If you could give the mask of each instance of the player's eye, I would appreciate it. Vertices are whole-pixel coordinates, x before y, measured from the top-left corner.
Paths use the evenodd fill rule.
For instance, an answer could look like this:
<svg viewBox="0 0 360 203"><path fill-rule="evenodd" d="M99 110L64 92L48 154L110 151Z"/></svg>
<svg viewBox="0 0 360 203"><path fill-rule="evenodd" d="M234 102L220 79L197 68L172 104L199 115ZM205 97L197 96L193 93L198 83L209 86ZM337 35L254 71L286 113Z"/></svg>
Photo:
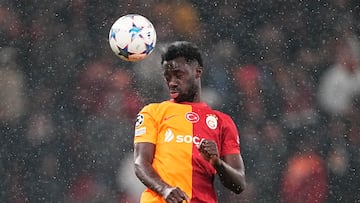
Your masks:
<svg viewBox="0 0 360 203"><path fill-rule="evenodd" d="M171 78L168 74L164 73L164 77L167 82L169 82Z"/></svg>
<svg viewBox="0 0 360 203"><path fill-rule="evenodd" d="M184 74L180 72L177 72L176 74L176 78L180 79L184 77L183 76Z"/></svg>

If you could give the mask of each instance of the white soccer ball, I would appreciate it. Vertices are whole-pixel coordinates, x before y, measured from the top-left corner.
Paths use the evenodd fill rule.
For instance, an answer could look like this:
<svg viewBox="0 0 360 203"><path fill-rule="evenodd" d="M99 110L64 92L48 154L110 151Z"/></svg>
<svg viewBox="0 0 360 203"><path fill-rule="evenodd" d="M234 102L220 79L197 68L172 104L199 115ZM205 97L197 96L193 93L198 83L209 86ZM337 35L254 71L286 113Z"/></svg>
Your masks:
<svg viewBox="0 0 360 203"><path fill-rule="evenodd" d="M109 33L109 43L112 50L120 59L133 62L142 60L146 58L154 49L156 44L156 31L152 23L145 17L138 14L128 14L117 19L112 26Z"/></svg>

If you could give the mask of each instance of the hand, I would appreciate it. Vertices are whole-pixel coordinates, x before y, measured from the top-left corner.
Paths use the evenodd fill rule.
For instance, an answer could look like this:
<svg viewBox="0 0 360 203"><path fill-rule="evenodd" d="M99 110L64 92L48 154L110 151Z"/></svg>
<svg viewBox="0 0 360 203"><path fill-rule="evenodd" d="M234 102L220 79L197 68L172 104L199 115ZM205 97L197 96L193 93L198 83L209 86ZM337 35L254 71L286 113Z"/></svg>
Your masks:
<svg viewBox="0 0 360 203"><path fill-rule="evenodd" d="M182 203L184 201L188 203L190 201L188 196L187 196L185 192L184 192L178 187L173 187L165 189L164 194L163 196L167 203Z"/></svg>
<svg viewBox="0 0 360 203"><path fill-rule="evenodd" d="M213 165L219 164L220 162L219 156L218 153L218 149L216 144L215 141L211 140L202 140L198 146L197 146L204 159L208 161Z"/></svg>

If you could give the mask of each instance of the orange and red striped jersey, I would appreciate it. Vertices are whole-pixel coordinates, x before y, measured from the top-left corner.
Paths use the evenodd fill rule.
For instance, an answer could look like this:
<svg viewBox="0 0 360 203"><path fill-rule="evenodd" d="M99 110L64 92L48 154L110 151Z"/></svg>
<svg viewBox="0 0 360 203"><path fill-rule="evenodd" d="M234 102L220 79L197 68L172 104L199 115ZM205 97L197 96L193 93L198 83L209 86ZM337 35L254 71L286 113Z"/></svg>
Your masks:
<svg viewBox="0 0 360 203"><path fill-rule="evenodd" d="M153 103L146 106L141 110L137 116L135 131L134 143L145 142L156 144L154 159L152 165L162 179L171 186L180 188L189 196L191 203L213 203L217 202L216 194L213 183L216 171L212 165L202 157L196 145L200 143L202 139L207 139L214 140L217 144L220 157L229 154L240 154L239 137L236 126L230 116L219 111L214 110L204 103L189 103L187 102L177 103L170 101L165 101L161 103ZM153 203L166 202L163 198L151 190L146 188L141 197L141 203Z"/></svg>

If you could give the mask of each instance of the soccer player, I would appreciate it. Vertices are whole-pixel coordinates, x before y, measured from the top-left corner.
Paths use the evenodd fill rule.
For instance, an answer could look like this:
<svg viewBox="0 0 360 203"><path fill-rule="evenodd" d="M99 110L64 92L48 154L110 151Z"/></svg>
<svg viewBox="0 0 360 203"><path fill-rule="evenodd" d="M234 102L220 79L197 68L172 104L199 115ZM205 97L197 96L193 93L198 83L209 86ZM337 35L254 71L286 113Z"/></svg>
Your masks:
<svg viewBox="0 0 360 203"><path fill-rule="evenodd" d="M243 160L240 151L238 130L230 116L212 109L205 103L201 101L201 78L203 71L203 61L198 47L192 43L184 41L179 41L170 44L162 55L161 63L171 99L160 103L153 103L145 106L138 114L135 128L134 147L135 174L147 188L141 195L140 203L157 203L161 202L174 203L182 202L195 203L216 203L217 199L214 187L214 179L217 174L223 185L235 193L240 194L245 189L245 173Z"/></svg>

